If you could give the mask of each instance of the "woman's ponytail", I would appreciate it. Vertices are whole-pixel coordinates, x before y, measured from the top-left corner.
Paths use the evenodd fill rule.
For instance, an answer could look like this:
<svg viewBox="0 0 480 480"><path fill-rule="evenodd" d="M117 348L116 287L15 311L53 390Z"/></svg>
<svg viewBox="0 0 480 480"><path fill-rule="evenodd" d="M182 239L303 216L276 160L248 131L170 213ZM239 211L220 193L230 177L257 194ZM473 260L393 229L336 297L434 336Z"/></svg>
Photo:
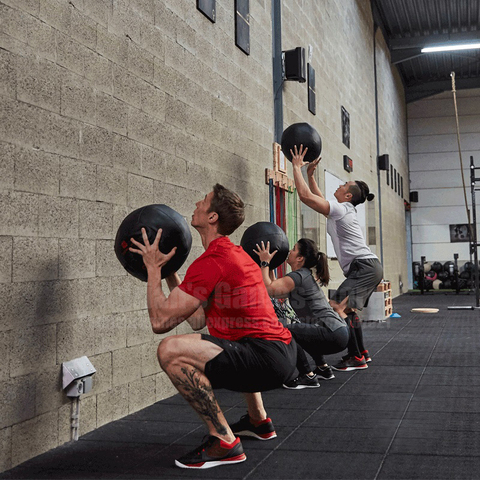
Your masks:
<svg viewBox="0 0 480 480"><path fill-rule="evenodd" d="M305 238L301 238L297 243L299 247L298 250L299 254L305 258L304 267L310 269L315 268L316 277L322 286L327 286L330 280L329 270L327 256L318 250L317 246L313 240Z"/></svg>
<svg viewBox="0 0 480 480"><path fill-rule="evenodd" d="M325 253L319 251L317 258L317 263L315 267L316 269L316 275L319 281L322 286L327 286L330 280L330 277L327 257Z"/></svg>

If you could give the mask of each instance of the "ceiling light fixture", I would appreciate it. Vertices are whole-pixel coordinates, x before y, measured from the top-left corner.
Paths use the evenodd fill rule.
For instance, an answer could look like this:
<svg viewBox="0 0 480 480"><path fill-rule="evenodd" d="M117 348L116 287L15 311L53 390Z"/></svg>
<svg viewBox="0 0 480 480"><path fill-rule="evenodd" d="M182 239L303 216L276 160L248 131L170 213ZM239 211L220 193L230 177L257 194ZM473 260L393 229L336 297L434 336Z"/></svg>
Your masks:
<svg viewBox="0 0 480 480"><path fill-rule="evenodd" d="M472 43L468 44L465 44L449 45L430 47L425 47L421 49L421 53L442 52L447 51L464 50L475 49L479 49L480 47L480 43Z"/></svg>

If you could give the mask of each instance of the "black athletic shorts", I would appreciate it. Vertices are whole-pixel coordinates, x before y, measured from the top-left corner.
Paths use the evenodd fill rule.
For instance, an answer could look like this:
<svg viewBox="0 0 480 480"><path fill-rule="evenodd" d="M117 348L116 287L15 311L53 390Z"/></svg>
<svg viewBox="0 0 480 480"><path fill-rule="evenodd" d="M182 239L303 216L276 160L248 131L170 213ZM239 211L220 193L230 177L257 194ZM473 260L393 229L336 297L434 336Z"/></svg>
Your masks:
<svg viewBox="0 0 480 480"><path fill-rule="evenodd" d="M367 306L369 298L376 288L382 279L383 275L383 269L381 264L377 258L370 258L366 259L359 259L353 260L351 264L345 280L337 289L332 299L339 303L348 296L348 307L360 310Z"/></svg>
<svg viewBox="0 0 480 480"><path fill-rule="evenodd" d="M245 337L237 341L232 341L202 334L202 339L209 341L223 348L223 352L206 363L205 374L215 389L224 388L232 391L254 393L274 389L282 386L285 382L290 380L296 371L296 344L294 340L288 345L280 341L273 341L256 338Z"/></svg>

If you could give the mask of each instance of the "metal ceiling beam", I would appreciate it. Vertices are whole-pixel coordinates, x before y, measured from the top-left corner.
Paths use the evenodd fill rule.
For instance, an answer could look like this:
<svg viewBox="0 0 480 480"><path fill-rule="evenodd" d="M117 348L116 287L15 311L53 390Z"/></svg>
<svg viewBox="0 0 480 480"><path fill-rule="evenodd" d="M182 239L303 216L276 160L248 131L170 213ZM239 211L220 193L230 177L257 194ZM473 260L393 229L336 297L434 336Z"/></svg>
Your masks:
<svg viewBox="0 0 480 480"><path fill-rule="evenodd" d="M391 63L395 65L403 62L417 57L423 55L420 48L409 48L407 49L400 49L391 51Z"/></svg>
<svg viewBox="0 0 480 480"><path fill-rule="evenodd" d="M409 92L407 89L405 96L406 102L407 104L433 96L441 93L445 90L434 91L424 92Z"/></svg>
<svg viewBox="0 0 480 480"><path fill-rule="evenodd" d="M474 31L470 32L464 32L444 34L434 34L426 36L421 36L398 38L390 38L388 43L391 51L405 49L422 48L426 46L434 46L449 43L461 43L471 41L476 41L480 40L480 31Z"/></svg>
<svg viewBox="0 0 480 480"><path fill-rule="evenodd" d="M446 91L451 90L452 86L451 79L444 80L431 81L412 86L408 86L406 89L406 97L407 103L431 96ZM460 78L455 81L456 90L459 90L475 88L480 88L480 78L472 78L462 79Z"/></svg>
<svg viewBox="0 0 480 480"><path fill-rule="evenodd" d="M425 54L421 54L421 49L428 46L436 46L480 42L480 9L478 0L401 0L370 0L374 24L380 28L389 47L392 64L396 65L404 86L407 103L452 89L448 72L455 69L459 72L456 81L457 89L480 88L480 54L472 51ZM469 31L462 31L466 27Z"/></svg>

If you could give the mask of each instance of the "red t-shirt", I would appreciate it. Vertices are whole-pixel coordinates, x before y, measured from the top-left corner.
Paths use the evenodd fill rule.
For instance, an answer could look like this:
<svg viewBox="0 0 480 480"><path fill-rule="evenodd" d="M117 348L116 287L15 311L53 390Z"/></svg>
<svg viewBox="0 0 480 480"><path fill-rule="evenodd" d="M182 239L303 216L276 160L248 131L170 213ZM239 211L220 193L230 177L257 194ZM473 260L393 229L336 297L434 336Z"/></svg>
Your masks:
<svg viewBox="0 0 480 480"><path fill-rule="evenodd" d="M260 268L241 247L233 244L228 237L221 237L211 242L206 251L190 265L186 273L184 280L179 287L184 292L204 302L208 301L205 311L207 325L211 335L220 338L235 340L245 337L261 338L268 340L282 341L288 345L291 341L291 333L278 320L264 284Z"/></svg>

